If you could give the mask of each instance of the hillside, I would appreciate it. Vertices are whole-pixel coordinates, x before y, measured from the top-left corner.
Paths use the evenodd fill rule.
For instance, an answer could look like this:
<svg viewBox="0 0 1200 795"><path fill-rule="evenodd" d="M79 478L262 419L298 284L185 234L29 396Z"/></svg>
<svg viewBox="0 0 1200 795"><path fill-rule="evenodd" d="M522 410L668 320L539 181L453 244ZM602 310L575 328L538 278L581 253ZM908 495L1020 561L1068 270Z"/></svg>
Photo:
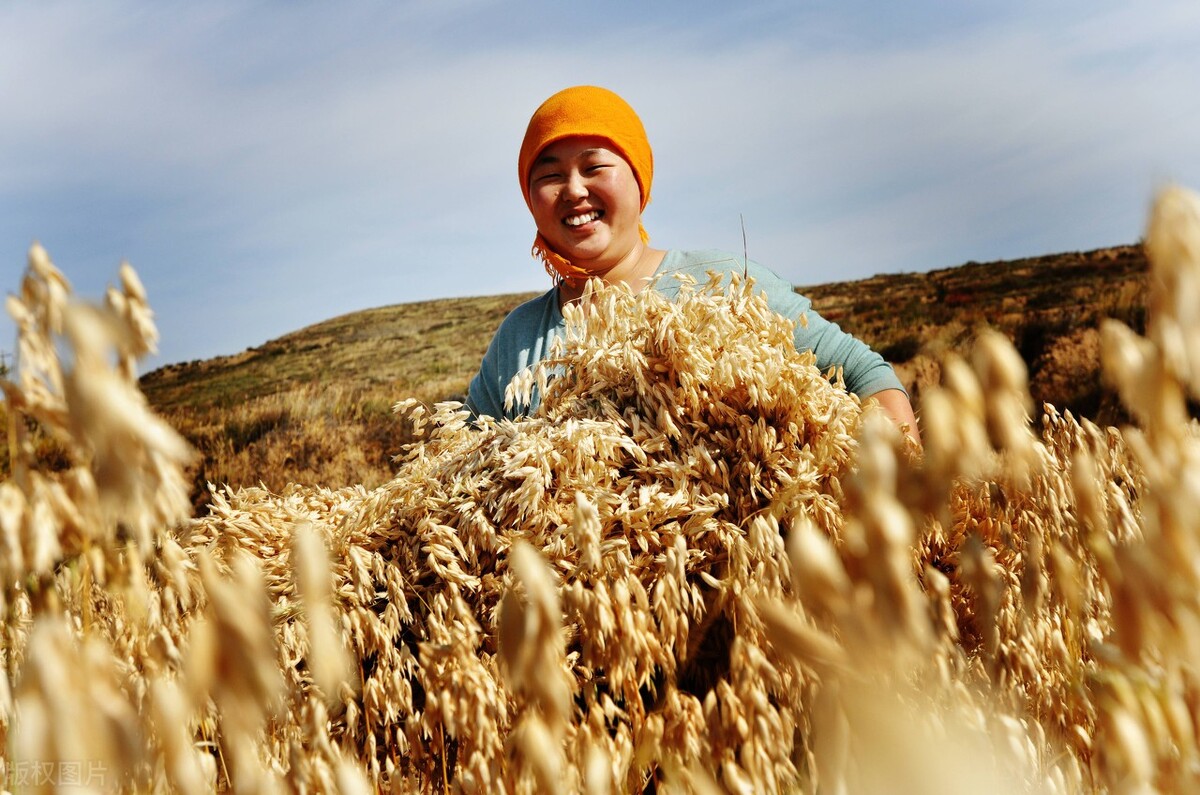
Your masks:
<svg viewBox="0 0 1200 795"><path fill-rule="evenodd" d="M918 399L921 387L938 381L937 361L947 350L965 353L981 325L997 328L1013 341L1029 368L1033 398L1106 423L1120 420L1101 388L1098 367L1098 325L1103 318L1116 318L1140 331L1144 328L1147 262L1141 246L1125 246L988 263L969 262L961 266L915 274L880 275L870 279L798 288L812 298L815 306L825 316L869 342L895 365L902 379Z"/></svg>
<svg viewBox="0 0 1200 795"><path fill-rule="evenodd" d="M154 406L160 410L229 408L250 399L276 394L306 384L390 388L397 399L415 392L425 399L440 399L463 391L466 379L482 356L494 330L510 310L533 294L521 294L474 298L448 299L387 306L348 314L307 327L238 354L165 366L141 377L142 388Z"/></svg>
<svg viewBox="0 0 1200 795"><path fill-rule="evenodd" d="M997 327L1013 340L1031 368L1031 381L1052 381L1077 349L1091 349L1087 341L1102 317L1117 317L1140 329L1144 313L1145 257L1139 246L1128 246L1007 261L964 265L921 273L880 275L863 280L800 287L824 316L867 341L898 367L906 384L917 389L929 381L931 360L947 349L962 349L982 323ZM142 377L141 385L153 405L161 411L222 409L308 384L389 388L397 399L411 395L432 401L461 395L493 332L508 311L534 294L514 294L489 297L450 299L395 305L348 314L299 330L238 354L163 367ZM1042 383L1037 398L1072 405L1071 397Z"/></svg>
<svg viewBox="0 0 1200 795"><path fill-rule="evenodd" d="M204 455L195 475L196 501L205 501L207 482L280 488L290 481L374 485L389 477L392 457L409 438L409 430L391 414L392 403L409 396L428 402L461 397L493 331L507 312L531 294L517 294L393 305L345 315L297 331L235 355L163 367L142 377L141 385L152 404L191 440ZM1097 327L1101 318L1116 317L1139 329L1143 326L1146 262L1140 246L1129 246L1000 262L966 264L925 273L882 275L865 280L800 287L822 314L862 338L893 362L919 408L921 389L939 380L938 360L949 351L965 353L981 325L997 327L1013 340L1028 364L1033 398L1108 424L1123 420L1099 384Z"/></svg>

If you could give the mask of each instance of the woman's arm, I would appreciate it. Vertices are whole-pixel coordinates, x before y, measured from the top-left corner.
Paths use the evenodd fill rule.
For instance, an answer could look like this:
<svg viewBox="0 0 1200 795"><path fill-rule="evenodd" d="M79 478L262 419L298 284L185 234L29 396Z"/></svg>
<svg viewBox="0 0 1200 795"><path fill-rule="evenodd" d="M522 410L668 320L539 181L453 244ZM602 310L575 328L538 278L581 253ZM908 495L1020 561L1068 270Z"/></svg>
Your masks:
<svg viewBox="0 0 1200 795"><path fill-rule="evenodd" d="M907 395L902 389L885 389L870 395L866 400L875 402L889 418L895 422L917 446L921 447L921 440L914 411Z"/></svg>

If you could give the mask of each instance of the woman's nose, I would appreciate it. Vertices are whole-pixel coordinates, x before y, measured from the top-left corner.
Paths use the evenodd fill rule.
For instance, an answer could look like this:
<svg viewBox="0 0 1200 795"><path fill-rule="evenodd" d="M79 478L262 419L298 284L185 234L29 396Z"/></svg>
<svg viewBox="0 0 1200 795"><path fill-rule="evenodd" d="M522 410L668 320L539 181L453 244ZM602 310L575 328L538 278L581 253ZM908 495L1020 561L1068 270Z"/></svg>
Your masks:
<svg viewBox="0 0 1200 795"><path fill-rule="evenodd" d="M561 195L562 198L568 200L576 200L582 198L587 195L587 189L582 174L577 171L572 171L567 176Z"/></svg>

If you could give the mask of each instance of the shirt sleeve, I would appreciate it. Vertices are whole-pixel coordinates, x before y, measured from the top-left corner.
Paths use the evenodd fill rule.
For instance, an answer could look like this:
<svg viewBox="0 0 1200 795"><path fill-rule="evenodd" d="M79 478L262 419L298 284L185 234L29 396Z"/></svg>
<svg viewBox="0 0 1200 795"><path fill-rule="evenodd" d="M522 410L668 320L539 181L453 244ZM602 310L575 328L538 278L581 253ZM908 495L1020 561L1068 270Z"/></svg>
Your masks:
<svg viewBox="0 0 1200 795"><path fill-rule="evenodd" d="M501 381L498 368L497 333L492 339L477 372L470 381L466 403L466 407L476 418L486 415L499 419L504 417L503 404L503 395L499 385Z"/></svg>
<svg viewBox="0 0 1200 795"><path fill-rule="evenodd" d="M797 350L810 350L815 354L817 367L824 373L835 367L841 367L846 389L863 399L886 389L905 390L890 364L865 343L824 318L813 308L810 299L795 292L791 284L761 265L751 262L749 272L755 279L756 283L766 294L769 307L796 322L794 337Z"/></svg>
<svg viewBox="0 0 1200 795"><path fill-rule="evenodd" d="M494 334L478 370L469 385L466 407L476 418L486 414L496 419L513 419L532 412L541 400L535 389L529 405L514 406L506 410L504 403L505 392L514 377L520 372L535 365L547 356L558 327L563 321L557 306L557 291L552 290L519 306L509 313Z"/></svg>

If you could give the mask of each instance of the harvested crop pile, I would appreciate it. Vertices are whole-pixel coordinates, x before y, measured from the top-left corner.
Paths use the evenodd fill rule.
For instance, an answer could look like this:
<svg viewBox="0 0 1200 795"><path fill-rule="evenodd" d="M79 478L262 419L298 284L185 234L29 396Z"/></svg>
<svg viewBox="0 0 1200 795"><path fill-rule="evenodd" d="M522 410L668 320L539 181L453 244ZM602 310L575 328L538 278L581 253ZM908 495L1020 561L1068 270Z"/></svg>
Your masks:
<svg viewBox="0 0 1200 795"><path fill-rule="evenodd" d="M948 791L1141 792L1196 789L1200 594L1198 442L1184 396L1200 397L1200 202L1178 190L1160 199L1146 240L1159 287L1146 339L1114 324L1102 330L1106 370L1140 421L1140 429L1101 429L1048 410L1040 435L1032 432L1026 371L1007 341L984 335L971 362L945 361L945 385L922 396L924 453L906 450L898 433L793 351L789 323L771 314L750 283L697 285L673 303L652 292L597 291L569 313L570 331L557 359L513 388L544 392L535 417L473 426L455 404L404 409L425 425L423 438L398 458L396 478L374 491L293 486L278 495L254 489L216 495L210 515L189 521L180 471L189 453L133 388L133 360L154 345L146 299L130 269L103 308L72 304L68 283L37 248L20 297L9 301L21 329L21 382L5 385L10 411L55 433L75 465L53 478L35 471L16 424L14 478L0 485L3 645L0 714L9 782L51 790L80 762L97 775L91 787L139 791L643 791ZM69 371L55 355L58 339L74 349Z"/></svg>
<svg viewBox="0 0 1200 795"><path fill-rule="evenodd" d="M442 406L425 441L406 452L393 481L347 507L345 517L311 516L331 541L338 601L356 657L363 661L362 699L353 699L334 732L379 774L417 782L446 779L483 791L506 779L582 784L578 762L594 752L607 758L605 778L619 791L639 789L657 769L683 770L709 759L750 782L796 780L792 749L806 681L766 642L755 605L760 597L780 598L790 588L778 520L804 515L836 536L840 517L834 490L848 463L860 411L855 400L833 385L793 346L791 326L752 295L752 284L736 284L728 296L716 282L675 305L653 291L637 296L614 290L591 296L586 312L574 313L572 339L551 366L566 373L549 384L543 409L532 420L471 426L454 406ZM194 526L190 545L237 544L261 558L276 601L289 599L288 560L269 553L286 547L298 514L283 501L260 503L258 494ZM284 630L284 654L304 652ZM505 738L530 747L510 759ZM524 570L509 557L524 548ZM743 728L760 721L767 733Z"/></svg>

